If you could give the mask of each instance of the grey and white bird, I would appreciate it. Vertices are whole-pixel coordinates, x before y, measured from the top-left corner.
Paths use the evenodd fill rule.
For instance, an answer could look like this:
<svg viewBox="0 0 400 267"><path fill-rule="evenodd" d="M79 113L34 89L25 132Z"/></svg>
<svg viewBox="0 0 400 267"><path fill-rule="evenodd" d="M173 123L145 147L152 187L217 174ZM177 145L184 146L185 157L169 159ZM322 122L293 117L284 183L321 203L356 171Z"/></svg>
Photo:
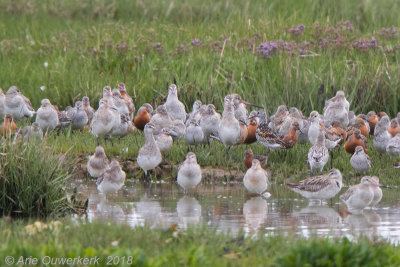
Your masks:
<svg viewBox="0 0 400 267"><path fill-rule="evenodd" d="M197 160L196 156L193 152L189 152L186 156L186 158L184 162L180 165L177 176L177 181L180 186L186 191L186 190L195 188L201 181L202 175L201 167L200 166L197 162Z"/></svg>
<svg viewBox="0 0 400 267"><path fill-rule="evenodd" d="M15 120L25 120L26 118L30 118L34 116L35 112L29 99L22 94L16 86L11 86L7 92L5 96L4 107L4 113L12 115Z"/></svg>
<svg viewBox="0 0 400 267"><path fill-rule="evenodd" d="M391 138L388 142L386 148L386 152L390 155L394 155L400 158L400 133L397 133L395 137Z"/></svg>
<svg viewBox="0 0 400 267"><path fill-rule="evenodd" d="M76 101L73 109L71 109L72 112L68 114L71 120L71 129L74 130L82 130L87 124L89 120L86 112L84 108L83 107L83 103L80 101Z"/></svg>
<svg viewBox="0 0 400 267"><path fill-rule="evenodd" d="M336 121L340 122L343 128L346 128L349 124L348 108L347 110L346 108L346 102L342 101L338 101L332 103L327 106L323 114L325 121L326 125L329 126L333 123L332 122Z"/></svg>
<svg viewBox="0 0 400 267"><path fill-rule="evenodd" d="M355 150L355 152L350 159L350 163L353 168L357 171L362 172L365 174L371 167L371 161L369 157L364 151L363 147L361 146L357 146Z"/></svg>
<svg viewBox="0 0 400 267"><path fill-rule="evenodd" d="M371 203L370 204L371 207L375 207L381 200L383 196L383 194L382 189L378 186L382 186L379 183L379 178L376 176L374 176L370 178L372 179L379 185L377 186L373 186L372 188L374 195L374 197Z"/></svg>
<svg viewBox="0 0 400 267"><path fill-rule="evenodd" d="M114 159L111 163L109 168L97 179L96 183L98 191L105 194L112 193L116 192L121 189L124 184L126 176L126 173L122 170L118 161Z"/></svg>
<svg viewBox="0 0 400 267"><path fill-rule="evenodd" d="M153 132L154 137L157 145L161 153L162 153L169 150L172 146L173 144L173 140L172 136L176 137L175 136L175 134L171 131L165 128L164 128L160 131L161 132L157 134Z"/></svg>
<svg viewBox="0 0 400 267"><path fill-rule="evenodd" d="M361 180L360 184L354 185L349 188L345 193L340 196L340 199L345 203L351 213L359 213L365 208L371 204L374 198L374 194L373 187L377 187L380 185L375 180L368 176L364 176Z"/></svg>
<svg viewBox="0 0 400 267"><path fill-rule="evenodd" d="M91 177L96 178L100 177L109 167L110 162L109 161L102 146L97 146L93 155L89 156L88 159L86 166L88 172Z"/></svg>
<svg viewBox="0 0 400 267"><path fill-rule="evenodd" d="M268 182L269 176L268 172L263 169L258 159L253 159L251 168L249 168L246 172L244 176L243 181L245 187L250 193L257 194L261 194L265 192L267 190L268 186Z"/></svg>
<svg viewBox="0 0 400 267"><path fill-rule="evenodd" d="M196 100L193 104L192 110L193 111L188 114L188 117L185 123L187 127L189 123L189 122L193 120L198 121L199 121L201 117L201 113L200 109L202 106L202 102L200 100ZM203 109L204 111L204 108Z"/></svg>
<svg viewBox="0 0 400 267"><path fill-rule="evenodd" d="M112 106L108 105L108 100L103 98L100 102L99 109L95 113L90 125L92 134L97 138L97 142L99 146L99 138L102 137L107 138L112 129L118 126L120 122L120 116L118 110Z"/></svg>
<svg viewBox="0 0 400 267"><path fill-rule="evenodd" d="M134 127L129 115L127 114L121 114L120 117L120 121L118 125L111 130L110 134L110 138L115 137L117 137L120 141L120 138L127 136L130 133L134 131Z"/></svg>
<svg viewBox="0 0 400 267"><path fill-rule="evenodd" d="M339 193L342 187L342 176L341 172L337 169L331 169L328 174L308 178L296 183L287 183L288 188L297 193L308 199L316 199L321 201L324 199L328 199L332 198Z"/></svg>
<svg viewBox="0 0 400 267"><path fill-rule="evenodd" d="M165 106L163 105L161 105L157 107L155 113L151 118L149 122L150 123L151 123L154 125L156 129L161 130L162 128L166 128L170 127L173 123L173 121L169 115ZM182 123L184 123L183 120Z"/></svg>
<svg viewBox="0 0 400 267"><path fill-rule="evenodd" d="M317 170L321 173L324 166L325 166L329 159L329 152L325 145L325 133L321 130L320 129L319 134L316 143L309 149L308 156L308 161L311 169L312 175L315 175L315 171Z"/></svg>
<svg viewBox="0 0 400 267"><path fill-rule="evenodd" d="M386 153L386 150L388 143L392 137L390 133L388 131L390 125L390 121L389 117L385 115L378 122L375 127L374 131L374 135L373 144L376 150L381 154Z"/></svg>
<svg viewBox="0 0 400 267"><path fill-rule="evenodd" d="M115 106L121 115L122 114L129 114L130 112L127 104L125 100L122 96L119 90L117 89L113 89L112 92L113 97L113 101Z"/></svg>
<svg viewBox="0 0 400 267"><path fill-rule="evenodd" d="M186 121L187 115L186 110L184 105L180 100L179 102L177 91L177 86L174 84L170 84L167 99L164 105L166 109L168 114L171 118L173 120L178 119L184 122Z"/></svg>
<svg viewBox="0 0 400 267"><path fill-rule="evenodd" d="M43 99L41 102L41 106L37 111L36 117L36 121L35 121L44 132L54 130L59 124L58 112L57 111L50 102L49 99Z"/></svg>
<svg viewBox="0 0 400 267"><path fill-rule="evenodd" d="M94 115L95 111L96 110L92 107L91 107L89 98L86 96L85 95L82 99L82 102L83 108L85 111L87 115L89 121L90 123Z"/></svg>
<svg viewBox="0 0 400 267"><path fill-rule="evenodd" d="M200 127L201 127L206 138L207 138L208 141L211 134L212 135L217 136L218 134L219 127L221 122L221 116L220 114L216 112L215 107L213 104L209 104L205 110L202 114L200 121Z"/></svg>
<svg viewBox="0 0 400 267"><path fill-rule="evenodd" d="M236 145L238 140L240 136L241 131L240 124L238 120L235 116L234 111L233 101L228 99L224 103L224 109L223 113L218 132L219 140L225 145L226 149L226 153L228 156L231 146Z"/></svg>
<svg viewBox="0 0 400 267"><path fill-rule="evenodd" d="M191 145L195 145L195 146L199 144L205 143L206 139L202 129L199 124L199 123L194 120L191 120L186 128L184 138L186 142L189 146Z"/></svg>
<svg viewBox="0 0 400 267"><path fill-rule="evenodd" d="M162 161L162 156L160 150L157 145L154 138L153 133L155 126L150 122L146 124L144 129L145 139L145 143L139 150L137 158L137 162L144 172L144 174L147 178L147 173L148 171L156 168Z"/></svg>

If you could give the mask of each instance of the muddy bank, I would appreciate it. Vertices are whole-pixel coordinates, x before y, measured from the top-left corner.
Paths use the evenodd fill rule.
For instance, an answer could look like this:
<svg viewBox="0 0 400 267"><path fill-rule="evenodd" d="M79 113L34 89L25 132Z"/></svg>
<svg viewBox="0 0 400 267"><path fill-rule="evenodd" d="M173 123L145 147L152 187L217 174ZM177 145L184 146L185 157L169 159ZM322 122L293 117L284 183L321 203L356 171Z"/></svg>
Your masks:
<svg viewBox="0 0 400 267"><path fill-rule="evenodd" d="M210 183L217 182L242 182L245 172L238 170L230 170L209 166L203 166L202 169L203 180ZM142 178L143 172L137 164L135 160L129 159L124 159L117 157L115 157L120 163L123 169L126 173L128 178L135 178L140 179ZM163 162L160 166L156 168L156 174L158 178L163 178L163 180L172 180L176 179L177 165L172 165L167 162ZM86 165L87 163L87 155L81 154L77 159L77 163L74 169L72 170L74 178L85 178L89 177L87 173Z"/></svg>

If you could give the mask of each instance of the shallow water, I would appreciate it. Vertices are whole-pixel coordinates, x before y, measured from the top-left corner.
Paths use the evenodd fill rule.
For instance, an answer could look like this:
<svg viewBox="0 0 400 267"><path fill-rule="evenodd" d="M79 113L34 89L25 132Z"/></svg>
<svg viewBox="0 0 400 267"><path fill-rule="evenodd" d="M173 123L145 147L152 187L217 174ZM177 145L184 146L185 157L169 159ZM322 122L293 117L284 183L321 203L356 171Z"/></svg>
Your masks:
<svg viewBox="0 0 400 267"><path fill-rule="evenodd" d="M84 181L76 180L73 185L77 187L81 197L85 198L89 197L88 219L109 219L115 222L125 222L133 227L146 224L151 227L167 228L174 224L182 228L195 224L205 224L220 231L225 231L235 235L241 230L250 235L256 234L260 235L289 234L306 237L314 236L345 237L352 239L362 236L370 238L384 238L397 244L400 240L400 196L396 189L383 189L383 198L376 208L367 210L358 215L348 213L346 207L337 197L322 204L318 203L312 203L282 186L272 184L269 190L271 195L268 199L257 196L249 196L241 184L217 185L202 185L187 195L175 184L151 184L146 186L138 183L127 182L123 189L119 192L106 198L97 192L94 181ZM348 189L343 188L341 193Z"/></svg>

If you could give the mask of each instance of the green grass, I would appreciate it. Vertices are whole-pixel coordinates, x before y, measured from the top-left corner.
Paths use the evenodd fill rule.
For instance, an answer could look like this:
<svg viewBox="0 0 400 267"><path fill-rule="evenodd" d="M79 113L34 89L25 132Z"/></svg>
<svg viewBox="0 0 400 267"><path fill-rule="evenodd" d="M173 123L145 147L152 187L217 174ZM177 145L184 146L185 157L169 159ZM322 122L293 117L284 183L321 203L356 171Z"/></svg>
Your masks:
<svg viewBox="0 0 400 267"><path fill-rule="evenodd" d="M0 221L1 229L0 236L3 241L0 245L0 256L3 261L6 256L13 256L16 260L23 256L41 259L45 256L54 257L100 257L100 266L106 266L108 257L125 257L126 262L131 255L132 264L120 264L120 266L267 266L396 266L400 264L399 248L384 241L370 241L362 238L356 242L351 242L346 239L297 239L291 236L284 236L257 238L246 237L243 232L234 237L208 229L200 227L177 231L173 229L157 230L139 227L132 229L126 225L118 225L99 222L75 224L68 221L30 224L18 222L14 223L8 223L4 221Z"/></svg>
<svg viewBox="0 0 400 267"><path fill-rule="evenodd" d="M34 142L27 144L23 143L12 145L7 142L0 142L1 147L0 160L0 213L2 216L23 217L45 217L49 216L56 217L65 214L71 207L66 197L66 188L70 180L69 168L70 168L72 161L67 159L65 155L61 155L55 151L53 147L48 146L44 143Z"/></svg>
<svg viewBox="0 0 400 267"><path fill-rule="evenodd" d="M182 100L189 108L197 97L204 102L213 102L221 109L223 96L230 92L240 93L244 98L265 106L270 113L279 105L297 106L307 113L314 109L321 109L324 101L317 101L317 90L321 84L325 84L326 92L321 97L326 98L343 89L353 103L352 108L357 112L366 112L372 109L383 110L393 115L398 111L398 76L399 70L397 45L398 37L388 38L377 34L381 28L399 25L399 4L393 0L382 2L341 0L332 2L318 1L247 1L202 1L194 0L178 3L171 1L93 1L33 1L2 1L0 28L3 38L0 48L0 84L5 89L14 84L18 85L37 108L42 98L48 98L61 107L65 107L86 94L97 103L104 85L116 86L117 82L123 81L127 83L130 94L134 95L138 106L145 102L160 104L166 95L167 85L176 79ZM280 53L267 60L255 52L258 45L265 41L280 40L298 43L314 40L317 44L320 39L344 38L343 45L336 49L332 43L326 50L312 45L308 54L316 56L302 57L296 52L292 55ZM364 52L352 48L352 44L360 38L369 39L376 37L381 48ZM289 27L294 27L302 22L306 27L304 35L294 36L285 30ZM354 32L349 32L336 25L343 20L350 20L354 25ZM204 43L202 47L192 47L191 42L196 37ZM127 44L127 51L118 51L117 44ZM180 44L186 47L185 53L175 51ZM154 49L154 44L159 42L163 46L161 50ZM231 38L224 46L222 35ZM38 89L42 85L47 88L42 92ZM48 68L43 67L44 62L50 63ZM220 48L214 50L216 41ZM93 54L93 49L103 52ZM245 41L252 43L249 48Z"/></svg>

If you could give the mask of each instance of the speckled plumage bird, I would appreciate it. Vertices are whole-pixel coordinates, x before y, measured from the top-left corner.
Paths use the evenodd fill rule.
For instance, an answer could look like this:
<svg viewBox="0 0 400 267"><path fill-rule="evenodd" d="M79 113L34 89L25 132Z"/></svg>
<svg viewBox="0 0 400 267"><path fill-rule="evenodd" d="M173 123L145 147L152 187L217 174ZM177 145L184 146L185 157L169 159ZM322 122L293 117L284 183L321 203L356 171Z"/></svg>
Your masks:
<svg viewBox="0 0 400 267"><path fill-rule="evenodd" d="M357 146L355 150L355 152L350 159L350 163L353 168L357 171L362 172L365 174L371 167L371 161L369 157L364 151L363 147L361 146Z"/></svg>
<svg viewBox="0 0 400 267"><path fill-rule="evenodd" d="M329 152L325 145L325 136L324 131L320 130L316 143L309 149L308 156L308 160L311 170L313 176L315 174L315 170L319 170L321 174L324 165L325 166L329 159Z"/></svg>
<svg viewBox="0 0 400 267"><path fill-rule="evenodd" d="M316 199L320 200L333 198L337 194L339 193L342 187L342 176L341 172L337 169L331 169L328 174L308 178L296 183L286 183L287 187L293 191L300 194L304 197L310 199Z"/></svg>

